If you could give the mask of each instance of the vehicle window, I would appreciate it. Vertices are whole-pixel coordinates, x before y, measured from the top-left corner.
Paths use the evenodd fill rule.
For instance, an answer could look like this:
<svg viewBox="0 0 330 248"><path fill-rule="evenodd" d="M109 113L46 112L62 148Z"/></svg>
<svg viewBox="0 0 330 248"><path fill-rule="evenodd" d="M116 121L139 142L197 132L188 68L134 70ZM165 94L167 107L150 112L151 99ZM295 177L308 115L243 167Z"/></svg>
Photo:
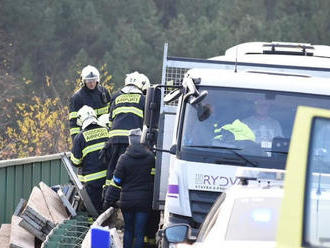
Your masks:
<svg viewBox="0 0 330 248"><path fill-rule="evenodd" d="M181 145L180 146L182 158L189 161L197 161L222 164L226 162L220 159L225 153L227 158L238 160L237 153L249 158L249 160L265 168L274 168L283 169L285 166L287 154L297 107L300 105L327 108L330 108L330 102L328 96L306 94L299 93L258 90L201 86L199 90L207 90L209 95L200 103L196 105L185 104L185 108L182 125L182 134L180 138ZM232 150L236 150L236 155Z"/></svg>
<svg viewBox="0 0 330 248"><path fill-rule="evenodd" d="M278 221L278 217L282 198L269 197L265 198L259 197L254 198L241 198L235 200L233 208L228 225L225 240L246 241L274 241L276 237L276 233Z"/></svg>
<svg viewBox="0 0 330 248"><path fill-rule="evenodd" d="M330 233L329 229L330 217L330 119L320 118L315 118L313 122L311 137L311 141L309 151L305 199L304 241L306 245L314 247L330 247Z"/></svg>

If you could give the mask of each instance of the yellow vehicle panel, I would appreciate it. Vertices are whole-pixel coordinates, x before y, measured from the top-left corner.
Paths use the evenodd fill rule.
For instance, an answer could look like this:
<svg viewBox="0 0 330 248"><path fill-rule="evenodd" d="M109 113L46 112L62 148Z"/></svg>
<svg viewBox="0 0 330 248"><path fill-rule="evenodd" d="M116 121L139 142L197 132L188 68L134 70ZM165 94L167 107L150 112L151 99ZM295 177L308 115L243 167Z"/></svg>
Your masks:
<svg viewBox="0 0 330 248"><path fill-rule="evenodd" d="M284 196L281 211L277 237L277 247L288 247L292 248L299 247L303 247L304 233L305 195L306 189L306 183L309 157L310 145L312 137L311 133L314 119L319 117L329 119L330 117L330 110L300 106L297 111L294 127L292 135L286 167L286 173L284 187Z"/></svg>

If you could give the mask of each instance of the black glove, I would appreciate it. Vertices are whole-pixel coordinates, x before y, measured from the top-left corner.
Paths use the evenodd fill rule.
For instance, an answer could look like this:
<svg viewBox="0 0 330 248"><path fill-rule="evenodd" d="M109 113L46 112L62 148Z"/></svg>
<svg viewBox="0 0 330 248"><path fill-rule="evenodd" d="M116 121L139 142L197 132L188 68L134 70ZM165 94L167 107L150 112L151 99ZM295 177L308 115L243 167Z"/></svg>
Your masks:
<svg viewBox="0 0 330 248"><path fill-rule="evenodd" d="M111 186L106 187L106 190L104 190L105 193L103 203L103 208L105 209L109 208L111 206L115 208L118 208L117 202L120 198L120 194L121 190L120 188L116 187L109 185Z"/></svg>
<svg viewBox="0 0 330 248"><path fill-rule="evenodd" d="M118 208L118 206L116 202L112 202L104 201L102 207L103 211L105 211L109 208L111 207L116 208Z"/></svg>

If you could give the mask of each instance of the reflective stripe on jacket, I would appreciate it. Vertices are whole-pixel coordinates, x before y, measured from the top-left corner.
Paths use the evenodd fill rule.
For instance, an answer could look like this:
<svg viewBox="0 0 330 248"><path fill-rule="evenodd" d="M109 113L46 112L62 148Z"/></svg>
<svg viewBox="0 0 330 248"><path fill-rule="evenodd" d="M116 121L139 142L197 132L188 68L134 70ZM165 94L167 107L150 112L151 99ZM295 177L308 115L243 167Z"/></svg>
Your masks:
<svg viewBox="0 0 330 248"><path fill-rule="evenodd" d="M109 135L107 128L99 126L95 124L91 124L79 133L74 139L73 147L71 155L71 160L74 166L79 167L78 176L81 182L88 182L96 180L103 178L105 180L107 168L106 164L103 164L99 158L99 151L104 147Z"/></svg>
<svg viewBox="0 0 330 248"><path fill-rule="evenodd" d="M111 129L109 135L111 143L124 143L128 144L128 134L129 130L138 128L142 128L143 122L144 110L145 98L142 93L137 93L140 91L136 91L133 93L125 93L121 91L113 96L110 109L110 115Z"/></svg>

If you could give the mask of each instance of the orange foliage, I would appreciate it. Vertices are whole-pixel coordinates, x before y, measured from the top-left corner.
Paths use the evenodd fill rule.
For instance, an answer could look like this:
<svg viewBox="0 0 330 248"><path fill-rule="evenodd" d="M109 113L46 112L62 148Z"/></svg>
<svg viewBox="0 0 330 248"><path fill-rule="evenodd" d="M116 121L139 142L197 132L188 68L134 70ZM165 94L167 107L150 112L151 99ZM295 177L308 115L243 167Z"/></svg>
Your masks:
<svg viewBox="0 0 330 248"><path fill-rule="evenodd" d="M67 119L68 113L68 107L62 107L58 98L42 100L38 97L32 97L33 103L30 105L22 103L16 105L16 114L22 116L17 122L18 129L13 129L12 127L8 127L6 131L6 138L0 136L0 157L3 159L33 156L37 156L61 152L65 152L69 150L71 140L68 129L68 123Z"/></svg>

